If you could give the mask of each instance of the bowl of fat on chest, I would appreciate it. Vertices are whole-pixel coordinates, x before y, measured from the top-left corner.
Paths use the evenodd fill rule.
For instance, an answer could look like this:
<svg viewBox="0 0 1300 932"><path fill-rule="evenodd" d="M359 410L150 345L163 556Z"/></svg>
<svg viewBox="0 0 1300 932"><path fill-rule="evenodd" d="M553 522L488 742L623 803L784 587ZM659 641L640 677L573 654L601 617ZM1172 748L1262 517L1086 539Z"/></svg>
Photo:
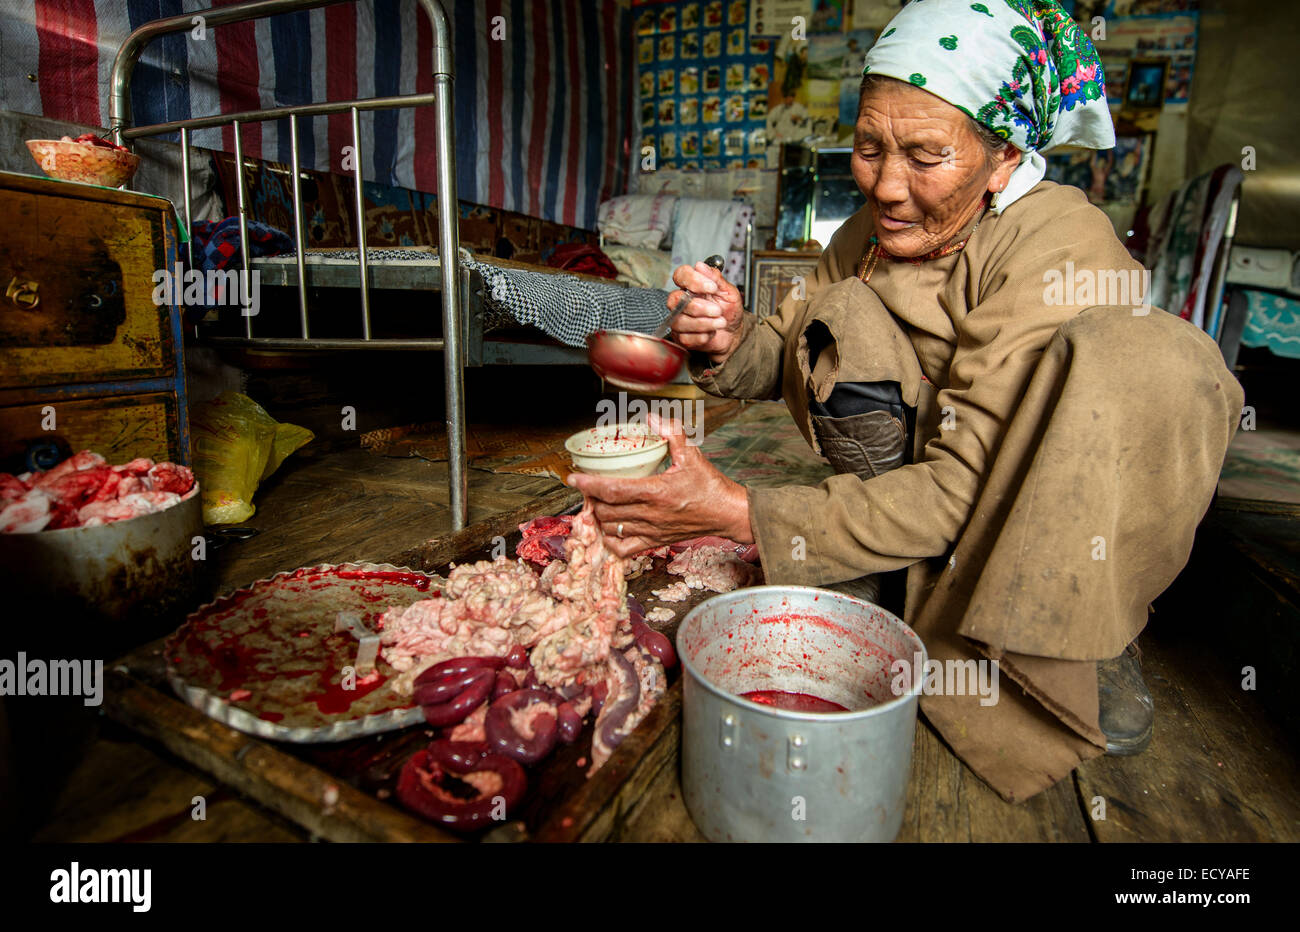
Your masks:
<svg viewBox="0 0 1300 932"><path fill-rule="evenodd" d="M710 598L689 612L678 628L676 646L683 672L682 781L684 801L698 828L708 840L743 842L890 842L901 829L926 647L902 620L875 604L828 589L776 585L745 588Z"/></svg>
<svg viewBox="0 0 1300 932"><path fill-rule="evenodd" d="M654 475L668 455L667 441L649 430L645 424L623 424L599 426L578 432L567 439L564 445L578 471L598 476L627 478L641 478Z"/></svg>

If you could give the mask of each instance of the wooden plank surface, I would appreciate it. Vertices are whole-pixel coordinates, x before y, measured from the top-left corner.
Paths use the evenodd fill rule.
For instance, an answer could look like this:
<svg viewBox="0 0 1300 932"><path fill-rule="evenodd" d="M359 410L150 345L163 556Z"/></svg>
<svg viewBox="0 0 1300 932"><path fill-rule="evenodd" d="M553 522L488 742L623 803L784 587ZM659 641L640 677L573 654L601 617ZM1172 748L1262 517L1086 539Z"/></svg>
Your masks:
<svg viewBox="0 0 1300 932"><path fill-rule="evenodd" d="M1141 756L1129 758L1098 758L1077 769L1080 799L1091 809L1097 797L1105 801L1105 819L1091 822L1099 842L1300 841L1300 772L1293 740L1270 723L1249 693L1242 690L1242 673L1196 640L1143 637L1142 666L1157 710L1152 744Z"/></svg>
<svg viewBox="0 0 1300 932"><path fill-rule="evenodd" d="M376 841L443 842L455 840L429 824L379 800L265 742L232 729L116 669L109 673L104 710L119 723L161 743L171 752L214 775L220 782L252 797L317 836L334 841Z"/></svg>
<svg viewBox="0 0 1300 932"><path fill-rule="evenodd" d="M417 458L378 457L357 449L319 455L302 452L290 457L259 490L254 501L259 511L241 526L258 529L257 537L225 546L217 556L219 591L227 591L299 566L355 561L391 562L411 558L427 550L435 556L448 551L441 543L451 532L450 512L446 504L447 464ZM558 490L577 495L553 478L470 470L469 475L470 524L500 527L503 515L516 516Z"/></svg>
<svg viewBox="0 0 1300 932"><path fill-rule="evenodd" d="M904 820L897 841L906 842L1088 842L1090 838L1080 812L1072 781L1068 778L1021 804L1008 804L964 765L926 723L918 721Z"/></svg>
<svg viewBox="0 0 1300 932"><path fill-rule="evenodd" d="M31 840L39 843L58 842L234 842L252 839L272 843L290 843L308 841L309 833L258 804L246 800L205 773L169 757L156 754L123 729L101 728L99 738L89 745L83 763L61 789L49 820ZM203 799L203 811L198 811L195 799Z"/></svg>

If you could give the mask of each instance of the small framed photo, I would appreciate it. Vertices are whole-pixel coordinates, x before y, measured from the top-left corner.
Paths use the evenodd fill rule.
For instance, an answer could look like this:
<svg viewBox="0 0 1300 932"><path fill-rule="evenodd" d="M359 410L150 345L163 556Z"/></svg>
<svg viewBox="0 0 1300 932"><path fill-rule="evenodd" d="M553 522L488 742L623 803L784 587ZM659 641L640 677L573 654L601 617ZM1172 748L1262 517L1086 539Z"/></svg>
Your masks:
<svg viewBox="0 0 1300 932"><path fill-rule="evenodd" d="M1170 63L1168 59L1137 59L1129 63L1123 101L1123 109L1131 111L1160 109L1164 103L1166 82Z"/></svg>

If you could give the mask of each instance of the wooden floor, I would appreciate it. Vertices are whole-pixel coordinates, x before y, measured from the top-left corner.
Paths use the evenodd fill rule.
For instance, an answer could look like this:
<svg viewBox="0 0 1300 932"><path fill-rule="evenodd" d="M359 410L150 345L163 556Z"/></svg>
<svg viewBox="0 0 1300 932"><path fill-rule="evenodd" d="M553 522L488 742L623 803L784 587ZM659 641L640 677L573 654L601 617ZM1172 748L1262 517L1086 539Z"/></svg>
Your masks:
<svg viewBox="0 0 1300 932"><path fill-rule="evenodd" d="M1021 805L1006 804L963 765L923 722L918 722L912 776L900 841L1300 841L1300 755L1288 686L1294 673L1295 593L1277 574L1276 552L1265 569L1232 559L1240 540L1213 518L1204 526L1191 566L1158 604L1151 626L1141 639L1143 667L1156 704L1156 735L1148 751L1136 758L1100 758L1079 768L1073 776ZM70 710L54 779L13 825L21 836L45 841L309 841L309 832L253 802L239 798L200 771L109 721ZM288 567L356 559L384 560L450 529L444 496L446 465L417 459L378 459L356 451L299 459L287 467L259 497L258 537L226 547L219 562L221 589L240 586ZM615 821L614 838L631 841L700 841L682 801L677 760L667 760L647 792ZM531 503L554 502L571 493L554 480L474 471L471 477L472 519L480 522ZM1243 666L1255 667L1261 688L1243 690ZM195 797L206 798L206 819L191 818Z"/></svg>
<svg viewBox="0 0 1300 932"><path fill-rule="evenodd" d="M288 569L325 563L392 560L396 554L423 541L447 536L452 531L447 496L448 464L414 457L399 458L381 457L356 449L300 459L275 477L273 486L258 493L258 513L246 524L260 529L257 537L225 545L219 563L218 590L238 588ZM480 523L499 513L509 512L564 488L556 479L470 469L469 474L470 524Z"/></svg>

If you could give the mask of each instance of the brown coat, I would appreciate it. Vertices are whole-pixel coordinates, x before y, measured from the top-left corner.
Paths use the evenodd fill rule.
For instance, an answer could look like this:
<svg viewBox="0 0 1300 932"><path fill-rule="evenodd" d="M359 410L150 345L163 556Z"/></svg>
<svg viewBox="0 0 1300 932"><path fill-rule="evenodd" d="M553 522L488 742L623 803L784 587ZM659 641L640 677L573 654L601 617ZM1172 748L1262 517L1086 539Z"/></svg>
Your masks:
<svg viewBox="0 0 1300 932"><path fill-rule="evenodd" d="M1097 724L1095 661L1119 654L1145 624L1149 604L1184 565L1240 414L1243 395L1208 335L1163 311L1140 307L1127 288L1142 271L1118 242L1108 220L1076 189L1043 182L999 216L985 215L962 252L925 263L881 260L866 286L854 277L871 228L867 209L851 217L831 239L803 300L789 299L764 322L746 315L740 347L719 370L691 369L702 388L728 397L783 398L815 450L808 398L825 399L837 381L898 381L906 403L918 406L915 463L866 481L852 475L834 476L815 488L750 489L750 517L769 583L824 585L909 566L906 616L936 660L993 658L1017 686L1003 687L997 706L980 706L978 697L925 696L921 708L966 762L1008 799L1022 799L1046 787L1105 746ZM835 340L809 372L804 331L814 318L825 324Z"/></svg>

